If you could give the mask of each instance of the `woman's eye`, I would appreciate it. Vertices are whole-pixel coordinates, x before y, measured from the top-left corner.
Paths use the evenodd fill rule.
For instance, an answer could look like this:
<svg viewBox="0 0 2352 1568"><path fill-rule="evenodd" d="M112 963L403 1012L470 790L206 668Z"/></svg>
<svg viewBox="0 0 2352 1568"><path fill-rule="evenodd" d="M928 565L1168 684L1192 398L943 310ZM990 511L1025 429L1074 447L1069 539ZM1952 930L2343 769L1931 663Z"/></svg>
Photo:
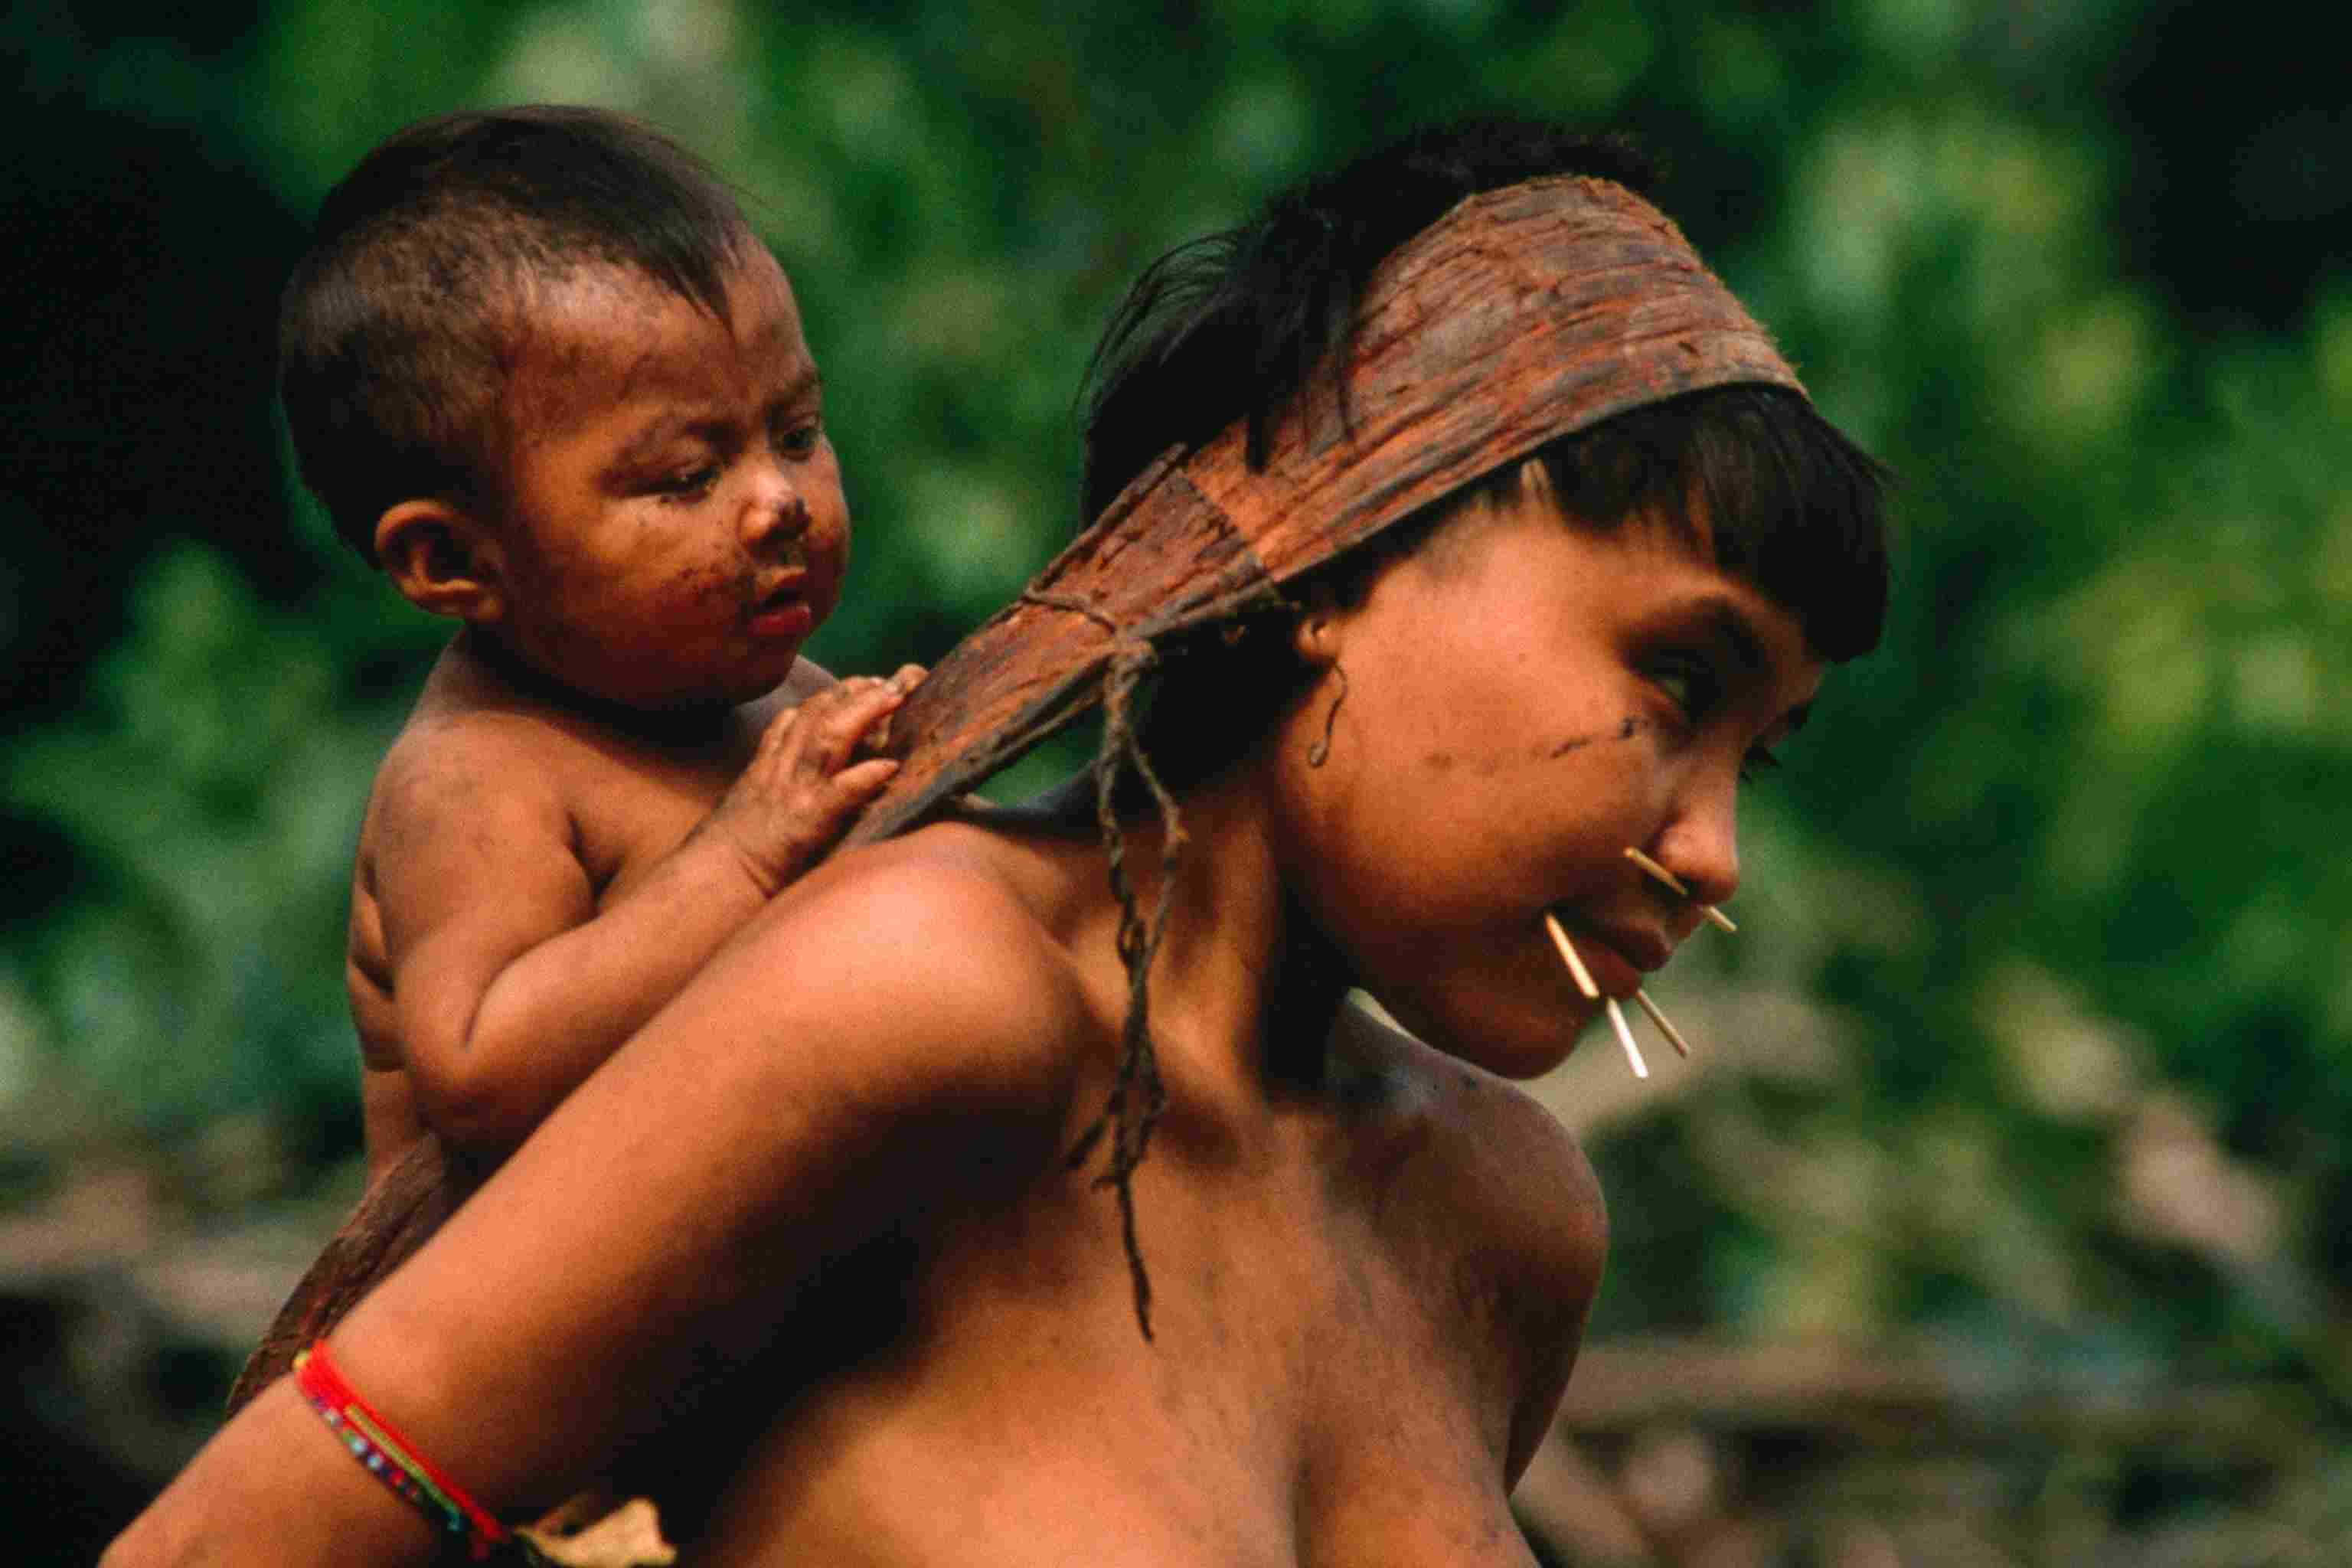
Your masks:
<svg viewBox="0 0 2352 1568"><path fill-rule="evenodd" d="M1710 665L1704 659L1676 654L1655 660L1645 672L1648 679L1674 703L1687 723L1700 723L1714 710L1720 697L1720 685Z"/></svg>

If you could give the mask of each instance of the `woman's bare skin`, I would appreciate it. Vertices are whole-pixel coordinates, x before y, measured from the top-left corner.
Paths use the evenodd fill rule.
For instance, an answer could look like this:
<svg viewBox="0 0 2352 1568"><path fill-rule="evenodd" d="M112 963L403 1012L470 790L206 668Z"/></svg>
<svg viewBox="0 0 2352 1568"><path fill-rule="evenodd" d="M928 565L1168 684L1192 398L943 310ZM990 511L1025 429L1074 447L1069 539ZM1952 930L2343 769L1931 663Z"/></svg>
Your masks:
<svg viewBox="0 0 2352 1568"><path fill-rule="evenodd" d="M1603 989L1620 994L1699 919L1622 857L1631 840L1717 901L1738 882L1731 810L1741 763L1800 718L1821 674L1790 616L1656 529L1585 535L1538 500L1468 522L1462 546L1392 563L1357 608L1310 607L1295 637L1309 664L1347 663L1355 697L1332 727L1311 692L1239 765L1187 795L1173 923L1154 968L1152 1018L1171 1107L1134 1184L1156 1333L1142 1341L1112 1202L1067 1158L1109 1089L1127 994L1100 846L1046 827L946 824L829 862L773 903L553 1115L418 1255L359 1306L332 1340L351 1380L421 1448L502 1515L526 1514L604 1473L675 1497L679 1476L719 1481L671 1516L688 1563L1530 1563L1507 1496L1552 1418L1598 1279L1606 1226L1589 1167L1559 1125L1504 1080L1556 1064L1593 1013L1553 962L1541 917L1557 910L1591 941ZM435 1543L425 1521L354 1466L285 1380L259 1394L118 1547L110 1565L238 1560L243 1541L288 1563L425 1562ZM1446 784L1452 818L1410 809L1432 782L1398 772L1447 748L1479 782ZM1422 1046L1340 1007L1339 975L1360 978L1435 1044ZM1155 866L1156 826L1131 824L1129 865ZM1434 703L1426 696L1478 677L1477 702ZM1328 766L1303 760L1331 726Z"/></svg>

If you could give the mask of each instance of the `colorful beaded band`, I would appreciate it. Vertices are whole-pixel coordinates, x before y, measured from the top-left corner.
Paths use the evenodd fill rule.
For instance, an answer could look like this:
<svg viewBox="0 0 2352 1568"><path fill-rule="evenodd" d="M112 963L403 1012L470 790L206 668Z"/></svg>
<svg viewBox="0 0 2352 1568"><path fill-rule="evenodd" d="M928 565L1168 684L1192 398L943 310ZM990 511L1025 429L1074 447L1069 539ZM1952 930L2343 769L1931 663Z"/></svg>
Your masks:
<svg viewBox="0 0 2352 1568"><path fill-rule="evenodd" d="M299 1389L332 1432L366 1469L426 1517L440 1531L466 1542L472 1558L478 1562L508 1539L508 1531L439 1469L426 1460L351 1388L334 1366L322 1339L293 1359L293 1378Z"/></svg>

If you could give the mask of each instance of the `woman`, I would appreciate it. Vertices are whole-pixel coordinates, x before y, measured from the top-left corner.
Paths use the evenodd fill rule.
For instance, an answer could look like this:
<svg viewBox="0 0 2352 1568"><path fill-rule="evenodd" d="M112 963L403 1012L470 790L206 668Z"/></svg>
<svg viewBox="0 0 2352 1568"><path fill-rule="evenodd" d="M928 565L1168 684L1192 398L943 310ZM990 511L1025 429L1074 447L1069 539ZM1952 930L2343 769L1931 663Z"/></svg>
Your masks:
<svg viewBox="0 0 2352 1568"><path fill-rule="evenodd" d="M1507 1082L1547 1070L1736 888L1738 778L1802 720L1827 666L1874 642L1885 589L1875 468L1815 416L1769 343L1653 209L1627 191L1623 155L1535 127L1487 125L1418 139L1276 205L1259 225L1156 268L1115 327L1089 430L1089 506L1102 520L909 704L919 741L874 833L899 826L1099 694L1108 703L1102 811L942 821L838 858L776 904L547 1122L490 1184L331 1336L331 1366L265 1389L118 1546L110 1562L425 1562L440 1501L410 1508L319 1430L385 1464L425 1454L456 1534L476 1537L614 1470L660 1493L693 1562L1531 1563L1506 1501L1562 1394L1605 1245L1591 1171L1560 1128ZM1343 1005L1349 984L1370 989L1419 1041ZM1132 701L1155 666L1166 676L1148 717ZM379 1418L354 1429L351 1389Z"/></svg>

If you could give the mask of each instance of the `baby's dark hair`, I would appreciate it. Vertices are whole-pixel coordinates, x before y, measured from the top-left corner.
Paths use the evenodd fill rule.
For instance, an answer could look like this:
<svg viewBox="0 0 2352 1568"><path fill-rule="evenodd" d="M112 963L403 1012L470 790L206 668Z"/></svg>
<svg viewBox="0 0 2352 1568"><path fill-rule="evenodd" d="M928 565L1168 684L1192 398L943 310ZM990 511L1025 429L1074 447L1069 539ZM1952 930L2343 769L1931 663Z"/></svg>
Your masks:
<svg viewBox="0 0 2352 1568"><path fill-rule="evenodd" d="M1246 458L1262 468L1273 425L1294 402L1326 390L1347 416L1339 367L1367 282L1381 260L1468 196L1542 177L1578 174L1606 179L1647 196L1657 178L1650 162L1628 142L1528 121L1483 120L1424 131L1273 200L1255 221L1178 248L1150 268L1117 312L1089 365L1083 509L1093 519L1143 467L1171 447L1199 447L1236 420L1247 420ZM1691 523L1703 511L1717 564L1795 612L1818 654L1843 662L1876 646L1889 591L1882 468L1793 392L1760 384L1728 385L1667 399L1556 439L1538 450L1564 510L1584 526L1609 531L1637 512ZM1385 562L1413 549L1468 497L1517 483L1515 461L1438 501L1323 570L1345 600Z"/></svg>
<svg viewBox="0 0 2352 1568"><path fill-rule="evenodd" d="M593 264L629 268L713 313L724 313L728 276L758 245L730 189L698 159L653 127L613 110L572 106L526 106L437 117L406 127L375 148L323 198L311 245L291 275L281 303L279 389L301 477L330 513L339 535L373 563L375 521L393 504L419 496L476 500L500 461L502 395L526 331L531 290Z"/></svg>

